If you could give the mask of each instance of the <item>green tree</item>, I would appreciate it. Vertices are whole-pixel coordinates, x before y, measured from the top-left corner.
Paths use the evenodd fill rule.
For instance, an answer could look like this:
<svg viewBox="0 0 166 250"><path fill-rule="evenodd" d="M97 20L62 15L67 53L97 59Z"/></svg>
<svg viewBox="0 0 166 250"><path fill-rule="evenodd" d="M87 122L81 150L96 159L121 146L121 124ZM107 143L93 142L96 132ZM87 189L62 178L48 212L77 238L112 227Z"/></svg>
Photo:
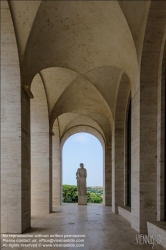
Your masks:
<svg viewBox="0 0 166 250"><path fill-rule="evenodd" d="M90 196L91 192L87 191L87 201L88 203L91 202L91 197Z"/></svg>
<svg viewBox="0 0 166 250"><path fill-rule="evenodd" d="M102 203L102 197L99 195L95 193L91 192L90 193L90 197L89 202L94 203Z"/></svg>
<svg viewBox="0 0 166 250"><path fill-rule="evenodd" d="M67 203L74 203L78 202L78 197L77 186L73 185L62 185L62 202Z"/></svg>
<svg viewBox="0 0 166 250"><path fill-rule="evenodd" d="M64 184L66 185L62 185L62 202L67 203L77 203L78 201L78 197L77 186L73 185L68 185ZM94 192L93 193L91 189L89 190L91 191L87 191L87 202L90 203L102 203L102 197L98 194Z"/></svg>

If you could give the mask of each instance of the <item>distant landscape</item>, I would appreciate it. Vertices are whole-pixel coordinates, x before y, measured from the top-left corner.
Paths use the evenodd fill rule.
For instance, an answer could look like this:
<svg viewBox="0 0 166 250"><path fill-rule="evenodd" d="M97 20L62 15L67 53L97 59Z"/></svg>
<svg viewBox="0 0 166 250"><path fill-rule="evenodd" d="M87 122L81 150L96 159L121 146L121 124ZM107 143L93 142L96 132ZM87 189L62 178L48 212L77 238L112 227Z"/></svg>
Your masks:
<svg viewBox="0 0 166 250"><path fill-rule="evenodd" d="M102 198L103 196L103 187L99 186L89 186L91 187L87 187L87 191L91 192L92 194L92 192L101 196Z"/></svg>
<svg viewBox="0 0 166 250"><path fill-rule="evenodd" d="M66 184L62 185L62 202L65 203L77 203L78 201L78 197L77 186L73 185L69 185ZM103 187L99 186L89 186L91 187L87 187L87 199L88 203L100 203L100 205L103 201Z"/></svg>

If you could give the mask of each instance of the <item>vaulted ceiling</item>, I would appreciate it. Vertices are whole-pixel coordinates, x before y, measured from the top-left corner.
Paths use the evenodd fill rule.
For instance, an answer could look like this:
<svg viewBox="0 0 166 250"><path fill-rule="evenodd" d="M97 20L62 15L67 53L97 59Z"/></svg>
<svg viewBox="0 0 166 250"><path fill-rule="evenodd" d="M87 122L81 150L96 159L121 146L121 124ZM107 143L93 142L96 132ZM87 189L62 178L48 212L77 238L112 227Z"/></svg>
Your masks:
<svg viewBox="0 0 166 250"><path fill-rule="evenodd" d="M91 126L100 132L108 141L111 136L111 129L115 115L117 95L120 81L123 73L125 72L129 79L131 86L134 86L139 78L139 69L141 58L143 42L150 1L42 1L10 1L10 6L17 39L22 77L22 83L30 86L38 73L45 90L48 106L48 111L50 122L50 127L52 128L55 120L58 119L60 130L60 137L73 126L84 125Z"/></svg>

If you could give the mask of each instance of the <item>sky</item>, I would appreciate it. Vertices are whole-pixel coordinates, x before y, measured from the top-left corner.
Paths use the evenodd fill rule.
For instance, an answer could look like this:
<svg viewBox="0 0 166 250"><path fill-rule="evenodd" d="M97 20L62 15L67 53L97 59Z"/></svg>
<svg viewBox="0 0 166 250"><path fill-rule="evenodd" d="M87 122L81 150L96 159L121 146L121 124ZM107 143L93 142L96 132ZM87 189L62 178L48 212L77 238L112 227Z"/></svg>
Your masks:
<svg viewBox="0 0 166 250"><path fill-rule="evenodd" d="M68 138L63 147L62 156L62 182L63 184L67 184L76 185L76 172L79 167L80 167L80 163L83 163L87 171L87 186L103 186L103 149L101 144L98 139L90 134L86 133L77 133Z"/></svg>

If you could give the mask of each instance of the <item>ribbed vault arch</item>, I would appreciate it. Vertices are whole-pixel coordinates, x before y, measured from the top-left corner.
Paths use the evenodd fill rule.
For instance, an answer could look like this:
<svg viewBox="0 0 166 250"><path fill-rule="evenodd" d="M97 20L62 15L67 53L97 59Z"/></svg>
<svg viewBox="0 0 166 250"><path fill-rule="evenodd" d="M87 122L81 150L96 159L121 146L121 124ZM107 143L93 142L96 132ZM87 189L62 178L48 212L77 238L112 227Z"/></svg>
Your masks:
<svg viewBox="0 0 166 250"><path fill-rule="evenodd" d="M85 126L81 125L80 126L76 126L71 128L65 132L61 139L61 148L63 148L64 144L69 137L77 133L83 132L88 133L96 137L100 142L103 148L104 151L105 147L105 141L102 135L95 129L89 126Z"/></svg>

